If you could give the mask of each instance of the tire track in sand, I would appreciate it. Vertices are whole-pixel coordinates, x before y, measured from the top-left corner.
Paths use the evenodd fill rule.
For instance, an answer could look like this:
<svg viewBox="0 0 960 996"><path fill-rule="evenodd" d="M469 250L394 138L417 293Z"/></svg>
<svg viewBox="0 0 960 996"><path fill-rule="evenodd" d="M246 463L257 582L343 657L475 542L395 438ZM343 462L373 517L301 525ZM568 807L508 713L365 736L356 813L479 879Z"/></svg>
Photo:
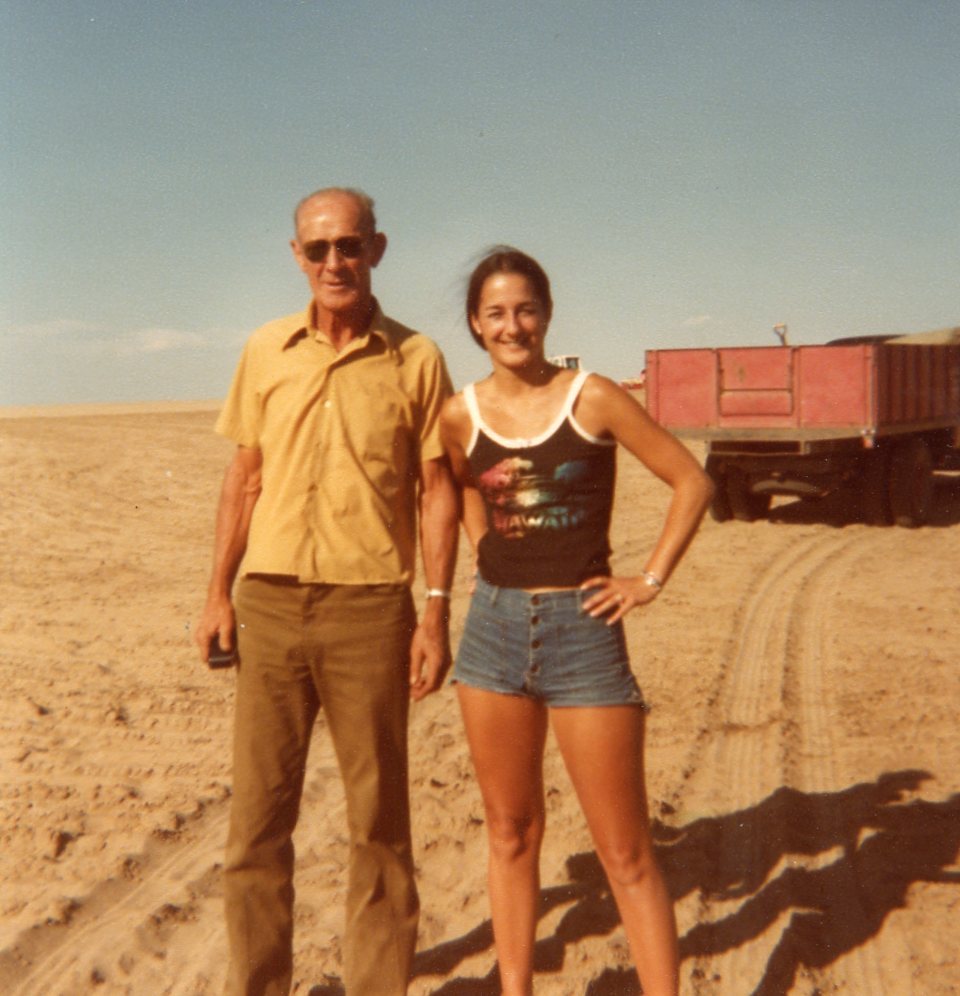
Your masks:
<svg viewBox="0 0 960 996"><path fill-rule="evenodd" d="M0 992L14 996L77 996L89 993L164 996L201 996L221 992L226 971L227 944L222 909L222 858L229 817L229 798L202 804L174 833L154 834L141 854L128 860L121 875L102 882L83 899L72 903L61 923L39 925L21 934L13 946L0 954ZM317 839L327 842L347 823L331 741L321 720L317 720L302 804L312 815L297 832L299 868L304 860L310 861L310 845Z"/></svg>
<svg viewBox="0 0 960 996"><path fill-rule="evenodd" d="M13 946L0 956L0 987L11 996L51 996L91 991L170 992L169 988L137 981L145 965L165 959L166 942L175 926L190 922L193 934L192 945L207 951L220 923L201 915L203 905L219 893L220 871L228 811L227 800L213 804L167 839L153 837L141 854L128 859L118 877L103 881L83 899L71 901L63 921L37 926L21 934Z"/></svg>
<svg viewBox="0 0 960 996"><path fill-rule="evenodd" d="M846 579L855 572L868 542L872 551L879 541L894 548L897 536L872 530L844 546L822 572L807 579L797 596L784 684L784 699L788 709L797 716L785 739L784 769L787 783L810 794L842 791L849 787L841 782L837 763L839 711L830 674L840 666L831 649L835 627L843 624L834 611ZM882 961L871 945L859 945L828 971L833 985L842 984L849 993L882 993L896 991L899 996L913 996L912 967L908 944L898 924L887 922L883 928L885 939ZM835 893L851 903L850 915L855 919L865 918L851 852L862 840L849 840L833 873ZM800 977L808 979L814 989L825 984L825 971L800 969Z"/></svg>
<svg viewBox="0 0 960 996"><path fill-rule="evenodd" d="M835 710L828 682L830 607L859 551L876 533L862 529L854 534L820 534L791 543L762 571L743 603L722 673L707 708L705 722L692 748L675 807L685 823L706 815L743 813L745 819L727 818L711 859L720 888L712 895L703 894L678 908L682 935L696 924L707 925L736 915L746 901L786 869L796 865L822 867L838 857L833 851L798 862L795 855L780 853L772 868L770 842L762 838L748 812L788 784L802 792L840 790L831 759L835 749ZM683 970L691 991L704 996L742 996L751 992L771 994L774 990L758 989L757 966L765 966L797 909L786 909L758 934L732 944L717 954L699 954ZM877 959L861 946L843 959L851 993L888 991ZM810 982L814 973L803 973Z"/></svg>

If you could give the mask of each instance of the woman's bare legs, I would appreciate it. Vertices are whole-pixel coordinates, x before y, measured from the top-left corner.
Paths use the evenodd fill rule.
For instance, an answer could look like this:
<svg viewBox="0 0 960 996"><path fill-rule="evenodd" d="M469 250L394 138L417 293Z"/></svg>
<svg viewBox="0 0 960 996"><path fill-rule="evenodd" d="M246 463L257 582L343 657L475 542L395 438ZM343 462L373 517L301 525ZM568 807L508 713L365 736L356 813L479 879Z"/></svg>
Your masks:
<svg viewBox="0 0 960 996"><path fill-rule="evenodd" d="M678 957L676 927L672 904L663 879L655 861L648 816L643 762L644 714L637 706L553 708L549 716L562 754L616 900L645 996L676 996L678 989Z"/></svg>
<svg viewBox="0 0 960 996"><path fill-rule="evenodd" d="M539 857L545 821L542 770L547 721L546 708L529 699L486 691L457 684L457 690L472 757L485 808L489 842L488 887L503 996L532 996L534 938L539 898Z"/></svg>

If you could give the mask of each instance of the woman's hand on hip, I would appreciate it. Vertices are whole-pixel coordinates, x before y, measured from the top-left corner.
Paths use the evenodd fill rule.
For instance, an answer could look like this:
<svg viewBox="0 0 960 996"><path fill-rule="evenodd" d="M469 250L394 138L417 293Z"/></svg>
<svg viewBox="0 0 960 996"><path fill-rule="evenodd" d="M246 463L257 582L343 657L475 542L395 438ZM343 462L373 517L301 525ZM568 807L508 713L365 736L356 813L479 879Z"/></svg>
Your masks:
<svg viewBox="0 0 960 996"><path fill-rule="evenodd" d="M583 604L584 610L594 618L604 617L608 625L612 625L621 619L632 609L652 602L660 592L660 588L650 584L643 576L626 578L618 577L601 576L589 579L580 586L581 590L593 592Z"/></svg>

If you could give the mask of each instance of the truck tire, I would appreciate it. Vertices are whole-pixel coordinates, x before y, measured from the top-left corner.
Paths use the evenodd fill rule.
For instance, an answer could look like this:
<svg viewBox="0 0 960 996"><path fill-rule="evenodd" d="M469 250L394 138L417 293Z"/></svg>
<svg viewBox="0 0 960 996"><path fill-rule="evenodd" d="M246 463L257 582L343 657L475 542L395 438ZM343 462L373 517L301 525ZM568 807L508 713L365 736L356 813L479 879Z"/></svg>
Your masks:
<svg viewBox="0 0 960 996"><path fill-rule="evenodd" d="M875 526L889 526L894 522L890 506L889 481L889 454L884 448L877 448L864 452L861 471L857 484L859 493L857 502L861 516L866 523Z"/></svg>
<svg viewBox="0 0 960 996"><path fill-rule="evenodd" d="M714 456L707 456L705 468L715 487L714 495L709 508L709 512L712 518L718 522L728 521L733 517L727 492L727 485L725 476L720 469L719 462Z"/></svg>
<svg viewBox="0 0 960 996"><path fill-rule="evenodd" d="M930 449L921 437L912 437L897 444L891 453L888 483L890 507L893 518L897 525L905 527L916 527L922 525L928 520L932 506L933 494L933 459Z"/></svg>
<svg viewBox="0 0 960 996"><path fill-rule="evenodd" d="M726 492L729 505L733 518L739 521L749 522L768 517L771 500L770 494L752 492L747 479L737 468L731 468L727 474Z"/></svg>

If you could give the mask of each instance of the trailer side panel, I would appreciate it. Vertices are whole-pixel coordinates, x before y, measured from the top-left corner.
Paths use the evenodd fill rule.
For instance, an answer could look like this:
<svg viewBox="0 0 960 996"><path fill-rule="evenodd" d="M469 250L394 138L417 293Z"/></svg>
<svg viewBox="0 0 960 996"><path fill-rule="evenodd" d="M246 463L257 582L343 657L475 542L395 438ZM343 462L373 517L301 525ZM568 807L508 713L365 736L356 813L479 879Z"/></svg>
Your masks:
<svg viewBox="0 0 960 996"><path fill-rule="evenodd" d="M888 432L930 430L960 423L960 346L869 344L850 345L658 350L647 353L647 404L652 415L666 427L706 438L729 438L742 429L746 438L758 438L767 429L781 439L793 429L805 439L821 431L825 437L867 437Z"/></svg>

